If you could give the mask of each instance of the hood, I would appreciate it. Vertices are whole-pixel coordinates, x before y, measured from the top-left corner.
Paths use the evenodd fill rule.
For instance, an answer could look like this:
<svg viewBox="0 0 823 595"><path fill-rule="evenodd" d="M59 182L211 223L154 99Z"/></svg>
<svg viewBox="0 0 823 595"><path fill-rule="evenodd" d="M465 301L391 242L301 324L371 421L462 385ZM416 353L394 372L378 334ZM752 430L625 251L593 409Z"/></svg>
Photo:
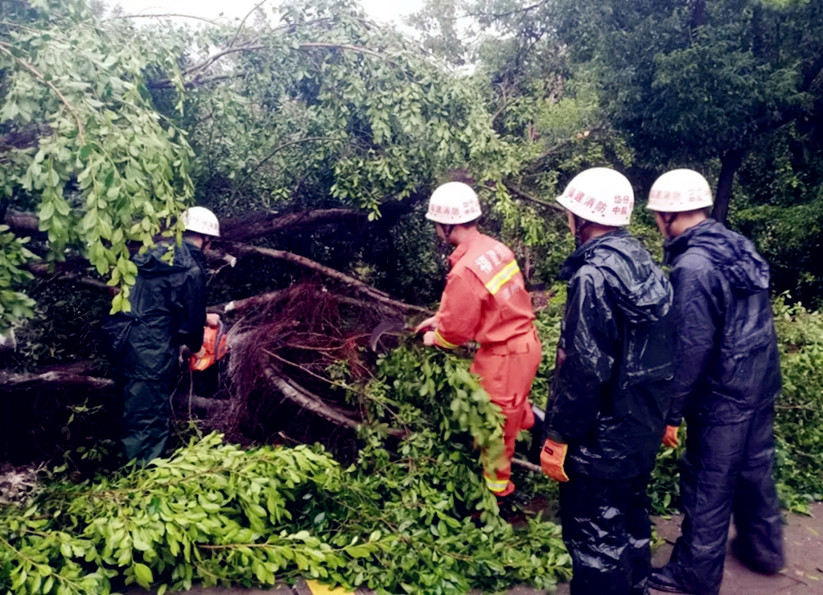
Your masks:
<svg viewBox="0 0 823 595"><path fill-rule="evenodd" d="M768 264L757 252L751 242L741 235L731 231L714 219L708 219L666 242L665 246L667 262L675 262L688 249L699 249L710 259L714 266L723 272L733 289L739 292L750 294L768 289L770 276Z"/></svg>
<svg viewBox="0 0 823 595"><path fill-rule="evenodd" d="M561 271L561 278L568 279L579 269L585 265L596 267L603 275L605 283L618 306L631 324L640 324L654 322L664 317L669 311L672 301L672 292L670 284L660 268L656 266L647 250L632 236L624 230L617 230L587 241L570 256L564 264Z"/></svg>
<svg viewBox="0 0 823 595"><path fill-rule="evenodd" d="M133 261L142 276L154 277L172 274L189 269L196 264L203 268L205 264L205 260L200 249L185 241L180 245L175 247L173 264L163 257L169 250L169 244L160 244L144 254L139 254L133 257Z"/></svg>

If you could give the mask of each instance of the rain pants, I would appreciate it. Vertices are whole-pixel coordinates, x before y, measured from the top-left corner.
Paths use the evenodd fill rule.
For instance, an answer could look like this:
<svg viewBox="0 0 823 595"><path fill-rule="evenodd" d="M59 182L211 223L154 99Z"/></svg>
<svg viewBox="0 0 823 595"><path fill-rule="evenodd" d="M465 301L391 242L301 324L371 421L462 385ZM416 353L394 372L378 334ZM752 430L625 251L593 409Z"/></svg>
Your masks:
<svg viewBox="0 0 823 595"><path fill-rule="evenodd" d="M541 346L533 321L535 317L529 295L513 252L500 242L473 229L464 241L456 247L449 260L451 267L436 318L435 344L444 348L452 348L472 340L480 344L470 371L479 376L481 385L489 395L492 402L500 406L505 418L503 431L504 453L495 464L496 472L484 474L487 486L498 496L506 496L514 491L515 486L511 480L511 461L514 454L516 437L520 429L530 429L535 423L528 396L541 359Z"/></svg>
<svg viewBox="0 0 823 595"><path fill-rule="evenodd" d="M112 348L118 384L123 393L122 443L127 458L147 462L162 455L169 435L170 400L181 344L196 352L201 348L206 314L205 259L200 249L186 241L175 247L173 264L162 259L169 247L162 244L146 254L135 256L133 260L138 268L138 277L129 297L131 311L111 317L103 324Z"/></svg>
<svg viewBox="0 0 823 595"><path fill-rule="evenodd" d="M675 293L674 312L680 335L672 403L666 423L678 426L684 417L687 424L686 454L681 462L680 486L684 519L671 559L664 569L669 578L689 591L711 595L720 590L731 515L738 531L734 551L750 568L769 573L778 571L784 564L780 508L773 479L774 453L773 423L775 402L781 387L778 350L769 294L769 268L748 240L710 218L666 243L666 256L673 266L671 278Z"/></svg>
<svg viewBox="0 0 823 595"><path fill-rule="evenodd" d="M560 513L564 540L573 562L572 595L646 593L650 562L651 529L646 488L664 430L672 368L673 328L669 314L672 302L672 287L641 244L624 230L616 230L588 240L566 260L560 274L568 283L568 296L557 352L556 368L544 426L544 435L569 446L564 468L571 481L560 484Z"/></svg>

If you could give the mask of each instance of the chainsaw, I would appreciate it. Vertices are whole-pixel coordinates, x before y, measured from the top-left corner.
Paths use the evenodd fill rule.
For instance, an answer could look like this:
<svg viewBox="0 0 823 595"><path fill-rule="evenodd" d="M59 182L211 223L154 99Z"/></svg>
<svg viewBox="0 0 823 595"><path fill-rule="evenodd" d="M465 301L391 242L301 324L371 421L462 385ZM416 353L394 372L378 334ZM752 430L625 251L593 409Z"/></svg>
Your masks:
<svg viewBox="0 0 823 595"><path fill-rule="evenodd" d="M204 371L220 359L227 353L228 348L225 324L221 321L215 326L204 326L203 344L200 351L191 355L189 362L189 366L192 371Z"/></svg>

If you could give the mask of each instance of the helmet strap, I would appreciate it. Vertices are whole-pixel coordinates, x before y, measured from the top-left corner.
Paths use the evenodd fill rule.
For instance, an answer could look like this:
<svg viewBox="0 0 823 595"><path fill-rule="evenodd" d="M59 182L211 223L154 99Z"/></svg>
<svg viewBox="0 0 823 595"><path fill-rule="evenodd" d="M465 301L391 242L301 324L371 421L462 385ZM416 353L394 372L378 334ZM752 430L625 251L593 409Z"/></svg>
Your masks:
<svg viewBox="0 0 823 595"><path fill-rule="evenodd" d="M661 213L661 217L663 221L665 229L665 233L667 238L672 238L671 227L676 219L677 219L678 213Z"/></svg>
<svg viewBox="0 0 823 595"><path fill-rule="evenodd" d="M575 228L575 232L574 236L575 240L575 246L578 248L584 244L585 240L583 237L583 232L584 228L591 224L586 220L581 218L577 215L573 213Z"/></svg>
<svg viewBox="0 0 823 595"><path fill-rule="evenodd" d="M450 244L450 236L455 226L454 224L441 224L442 227L444 232L446 242Z"/></svg>

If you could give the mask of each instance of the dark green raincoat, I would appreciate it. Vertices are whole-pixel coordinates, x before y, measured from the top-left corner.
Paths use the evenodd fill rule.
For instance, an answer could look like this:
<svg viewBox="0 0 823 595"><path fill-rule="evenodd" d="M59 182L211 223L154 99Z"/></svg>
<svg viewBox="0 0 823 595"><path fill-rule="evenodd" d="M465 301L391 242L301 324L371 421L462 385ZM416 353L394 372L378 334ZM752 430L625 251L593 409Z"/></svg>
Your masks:
<svg viewBox="0 0 823 595"><path fill-rule="evenodd" d="M196 352L201 348L206 312L205 259L200 249L185 241L174 249L174 259L172 265L162 258L170 246L162 244L146 254L135 256L133 260L138 268L138 276L130 296L131 311L113 316L106 321L104 328L110 339L119 384L124 392L122 441L127 458L147 462L161 455L169 436L170 397L181 344Z"/></svg>

